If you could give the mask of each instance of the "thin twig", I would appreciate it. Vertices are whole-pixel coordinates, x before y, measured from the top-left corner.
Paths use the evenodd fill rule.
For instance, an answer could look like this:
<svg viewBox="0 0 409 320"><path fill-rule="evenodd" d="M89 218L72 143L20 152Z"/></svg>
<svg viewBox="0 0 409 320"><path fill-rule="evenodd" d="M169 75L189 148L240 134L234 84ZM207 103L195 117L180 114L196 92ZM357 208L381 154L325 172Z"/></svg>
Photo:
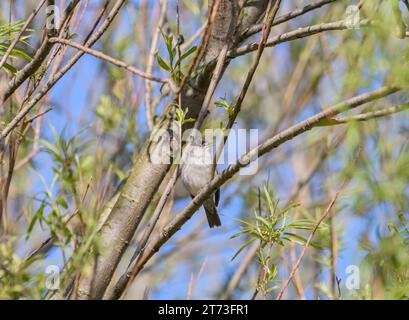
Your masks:
<svg viewBox="0 0 409 320"><path fill-rule="evenodd" d="M4 92L0 98L0 103L3 104L21 85L25 81L35 73L42 65L51 50L53 46L48 40L51 36L55 34L55 29L47 29L46 35L40 46L36 51L36 53L31 61L24 66L23 69L16 73L16 74L11 80L8 85ZM76 7L80 0L72 0L65 10L64 17L62 20L64 22ZM0 140L2 140L1 136Z"/></svg>
<svg viewBox="0 0 409 320"><path fill-rule="evenodd" d="M255 242L254 242L241 262L239 266L234 274L231 278L227 286L227 288L223 296L222 295L222 299L231 299L234 289L238 286L246 271L250 265L253 260L253 259L256 254L259 247L259 242L257 241Z"/></svg>
<svg viewBox="0 0 409 320"><path fill-rule="evenodd" d="M29 25L47 0L42 0L27 19L17 36L14 39L4 54L0 62L0 69L3 67L10 54L17 44L23 34L27 29Z"/></svg>
<svg viewBox="0 0 409 320"><path fill-rule="evenodd" d="M368 112L356 115L339 118L328 119L328 123L324 122L322 126L329 126L343 124L353 122L355 121L362 122L379 118L401 112L409 109L409 103L408 103L397 106L394 106L375 111Z"/></svg>
<svg viewBox="0 0 409 320"><path fill-rule="evenodd" d="M330 240L330 281L329 279L330 283L329 289L330 287L330 293L332 296L332 298L335 298L335 290L336 276L337 262L338 252L337 237L335 221L335 215L332 209L330 212L329 218Z"/></svg>
<svg viewBox="0 0 409 320"><path fill-rule="evenodd" d="M333 22L327 23L322 23L305 27L299 28L276 36L270 39L266 43L265 47L272 47L278 44L303 38L320 33L327 31L345 30L349 30L347 24L344 19L340 21ZM228 55L230 59L258 50L258 43L250 43L250 44L242 46L236 49L231 50ZM373 25L373 21L365 20L360 21L360 26L363 27Z"/></svg>
<svg viewBox="0 0 409 320"><path fill-rule="evenodd" d="M282 297L288 286L295 274L301 262L301 261L305 254L307 249L320 225L327 216L330 211L333 207L338 198L340 193L344 188L346 184L346 180L341 186L332 199L324 212L319 219L304 245L299 257L297 261L293 267L288 278L287 279L280 290L276 298L276 300L281 300Z"/></svg>
<svg viewBox="0 0 409 320"><path fill-rule="evenodd" d="M47 108L46 110L39 113L31 117L30 118L25 120L24 123L27 124L32 122L36 119L43 116L44 115L52 110L52 108Z"/></svg>
<svg viewBox="0 0 409 320"><path fill-rule="evenodd" d="M194 42L195 41L200 37L206 28L207 24L208 23L204 23L196 32L195 34L194 34L187 40L181 45L181 50L184 51L190 48L190 47Z"/></svg>
<svg viewBox="0 0 409 320"><path fill-rule="evenodd" d="M292 11L286 14L282 15L278 17L277 18L271 26L275 26L283 23L302 15L306 13L319 8L323 6L334 2L338 0L321 0L309 4L302 8L299 8ZM254 34L262 30L263 24L252 25L248 30L245 31L241 37L241 39L245 39Z"/></svg>
<svg viewBox="0 0 409 320"><path fill-rule="evenodd" d="M87 53L110 63L126 70L136 75L149 80L161 83L168 83L173 91L176 91L175 87L171 79L162 79L142 71L122 61L109 56L101 52L71 41L61 38L52 38L48 40L52 43L59 43L67 45L82 51L82 52Z"/></svg>
<svg viewBox="0 0 409 320"><path fill-rule="evenodd" d="M204 271L208 259L207 255L202 263L196 278L194 276L193 272L192 272L190 281L189 282L187 296L187 300L190 300L192 296L192 293L193 289L196 285L200 277Z"/></svg>
<svg viewBox="0 0 409 320"><path fill-rule="evenodd" d="M235 121L238 115L241 110L241 106L243 102L258 66L268 38L276 15L279 9L281 4L281 0L274 2L274 7L271 8L271 1L269 1L268 5L264 19L262 33L259 41L257 45L257 51L256 56L248 72L243 86L237 101L234 106L233 113L229 117L228 122L225 129L226 133L223 139L218 146L213 160L212 177L214 177L216 170L217 161L221 154L228 137L229 130L233 127Z"/></svg>
<svg viewBox="0 0 409 320"><path fill-rule="evenodd" d="M201 59L204 53L208 43L211 33L212 28L221 0L215 0L212 5L210 11L205 31L200 44L196 52L192 62L187 73L182 79L177 90L177 94L183 91L183 89L187 81L191 76L197 65Z"/></svg>
<svg viewBox="0 0 409 320"><path fill-rule="evenodd" d="M41 99L45 96L52 87L66 74L79 59L83 56L84 52L81 51L76 54L60 71L56 73L54 77L49 80L41 89L18 113L7 125L0 134L0 144L7 136ZM86 46L92 46L105 32L111 24L114 18L115 18L119 11L126 1L127 0L118 0L113 7L110 13L104 22L92 36L88 39Z"/></svg>
<svg viewBox="0 0 409 320"><path fill-rule="evenodd" d="M216 66L214 71L207 91L200 110L199 114L195 123L194 128L198 130L201 126L208 112L209 106L217 85L219 81L224 68L228 50L228 44L223 46L223 47L219 55Z"/></svg>
<svg viewBox="0 0 409 320"><path fill-rule="evenodd" d="M299 257L297 261L294 265L291 271L289 276L277 295L276 300L281 300L284 293L295 274L307 249L320 225L323 221L328 215L331 211L340 194L350 182L352 178L352 175L345 179L332 199L324 212L321 216L308 238L304 245ZM356 162L360 154L361 148L359 148L354 158L353 162ZM334 275L334 283L336 280L338 284L338 281L336 275ZM334 268L333 272L335 272ZM335 268L335 264L334 267Z"/></svg>
<svg viewBox="0 0 409 320"><path fill-rule="evenodd" d="M148 60L146 71L147 75L152 73L153 65L155 58L155 54L159 37L160 31L163 24L166 16L167 4L168 0L161 0L161 8L159 20L156 30L153 35ZM151 132L154 126L154 122L153 119L155 112L152 106L152 85L148 79L145 83L145 105L147 120L148 127Z"/></svg>

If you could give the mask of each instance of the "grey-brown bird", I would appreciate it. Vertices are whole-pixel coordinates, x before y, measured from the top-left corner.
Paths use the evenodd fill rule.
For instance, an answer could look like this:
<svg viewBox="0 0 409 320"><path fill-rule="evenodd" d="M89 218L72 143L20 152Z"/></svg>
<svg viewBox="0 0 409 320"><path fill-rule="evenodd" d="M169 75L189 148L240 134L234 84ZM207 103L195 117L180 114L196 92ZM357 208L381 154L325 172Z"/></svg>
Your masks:
<svg viewBox="0 0 409 320"><path fill-rule="evenodd" d="M203 143L201 139L195 138L186 148L185 153L182 159L181 168L181 178L184 185L190 194L192 198L197 195L202 188L210 181L212 176L213 160L210 144ZM221 226L221 221L216 208L220 198L220 191L219 189L215 192L213 200L213 195L204 201L203 205L210 228Z"/></svg>

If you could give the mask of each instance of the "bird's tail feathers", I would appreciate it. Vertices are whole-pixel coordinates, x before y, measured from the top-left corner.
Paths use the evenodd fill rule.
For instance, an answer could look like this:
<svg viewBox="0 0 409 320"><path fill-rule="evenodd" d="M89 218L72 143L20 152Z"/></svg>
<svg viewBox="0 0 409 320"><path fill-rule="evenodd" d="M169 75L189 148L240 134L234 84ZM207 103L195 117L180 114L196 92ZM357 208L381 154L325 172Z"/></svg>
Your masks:
<svg viewBox="0 0 409 320"><path fill-rule="evenodd" d="M204 207L208 222L210 228L221 226L221 221L216 208L215 203L214 205L213 199L208 199L204 202L203 207Z"/></svg>

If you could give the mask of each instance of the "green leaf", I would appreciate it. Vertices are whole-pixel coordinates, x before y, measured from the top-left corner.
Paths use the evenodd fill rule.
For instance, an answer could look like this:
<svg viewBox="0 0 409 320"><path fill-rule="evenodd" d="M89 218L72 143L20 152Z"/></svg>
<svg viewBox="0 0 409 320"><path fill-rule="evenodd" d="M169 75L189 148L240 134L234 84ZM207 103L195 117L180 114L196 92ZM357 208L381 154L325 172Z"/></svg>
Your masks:
<svg viewBox="0 0 409 320"><path fill-rule="evenodd" d="M305 238L297 234L288 232L285 232L284 235L289 236L289 237L297 239L301 241L301 244L303 244L307 243L308 240ZM322 250L322 247L315 243L311 241L310 241L309 245L317 249ZM298 241L293 241L296 242Z"/></svg>
<svg viewBox="0 0 409 320"><path fill-rule="evenodd" d="M311 230L314 228L315 224L315 222L307 219L301 219L294 222L287 225L286 224L286 229L290 229L290 228L302 230Z"/></svg>
<svg viewBox="0 0 409 320"><path fill-rule="evenodd" d="M255 241L255 239L251 239L245 243L236 253L231 259L232 262L245 248L253 242Z"/></svg>
<svg viewBox="0 0 409 320"><path fill-rule="evenodd" d="M323 127L328 126L339 125L339 122L337 120L329 118L325 118L317 122L314 126L317 127Z"/></svg>
<svg viewBox="0 0 409 320"><path fill-rule="evenodd" d="M73 34L68 35L67 39L70 40L74 39L79 35L77 33L73 33Z"/></svg>
<svg viewBox="0 0 409 320"><path fill-rule="evenodd" d="M189 56L196 51L197 47L198 46L194 46L192 47L184 53L181 56L177 61L176 64L177 65L180 63Z"/></svg>
<svg viewBox="0 0 409 320"><path fill-rule="evenodd" d="M230 239L233 239L239 237L248 233L248 231L246 230L239 232L231 236Z"/></svg>
<svg viewBox="0 0 409 320"><path fill-rule="evenodd" d="M17 71L17 69L9 64L8 63L4 63L4 66L3 67L7 70L13 74L15 74Z"/></svg>
<svg viewBox="0 0 409 320"><path fill-rule="evenodd" d="M68 207L68 205L65 199L61 197L57 197L56 199L56 203L57 203L63 207L63 208L67 209Z"/></svg>
<svg viewBox="0 0 409 320"><path fill-rule="evenodd" d="M7 24L0 25L0 41L5 41L0 43L0 58L2 57L9 47L9 42L13 41L15 38L13 34L20 31L25 21L16 21L15 23ZM22 49L15 47L11 52L9 56L10 59L13 59L17 57L20 57L29 61L31 60L31 57ZM14 74L17 72L16 68L6 62L3 67L6 70ZM32 35L24 35L19 39L18 43L21 44L29 45L26 40ZM30 30L25 30L28 32L32 32L31 28Z"/></svg>
<svg viewBox="0 0 409 320"><path fill-rule="evenodd" d="M248 226L252 226L253 225L249 222L239 218L237 218L233 219L243 224Z"/></svg>
<svg viewBox="0 0 409 320"><path fill-rule="evenodd" d="M25 53L22 49L18 48L14 48L12 51L12 53L14 56L18 56L28 61L31 61L32 59L29 55Z"/></svg>
<svg viewBox="0 0 409 320"><path fill-rule="evenodd" d="M256 215L256 220L260 221L261 223L267 227L269 227L271 223L266 219L258 215Z"/></svg>
<svg viewBox="0 0 409 320"><path fill-rule="evenodd" d="M162 29L160 29L160 31L165 41L166 46L170 60L171 66L173 63L174 57L176 53L176 50L172 47L173 39L173 35L171 35L169 36L164 33Z"/></svg>
<svg viewBox="0 0 409 320"><path fill-rule="evenodd" d="M55 146L48 141L43 139L39 139L39 143L43 145L45 147L46 151L54 155L54 156L59 162L63 162L63 158L61 156L60 150Z"/></svg>
<svg viewBox="0 0 409 320"><path fill-rule="evenodd" d="M274 202L266 185L263 186L264 195L267 200L268 205L270 213L272 213L272 215L275 211L276 206L275 206Z"/></svg>
<svg viewBox="0 0 409 320"><path fill-rule="evenodd" d="M45 201L42 201L42 202L39 208L36 212L36 213L31 221L27 230L26 239L28 238L31 233L34 226L37 220L44 220L43 214L45 207Z"/></svg>

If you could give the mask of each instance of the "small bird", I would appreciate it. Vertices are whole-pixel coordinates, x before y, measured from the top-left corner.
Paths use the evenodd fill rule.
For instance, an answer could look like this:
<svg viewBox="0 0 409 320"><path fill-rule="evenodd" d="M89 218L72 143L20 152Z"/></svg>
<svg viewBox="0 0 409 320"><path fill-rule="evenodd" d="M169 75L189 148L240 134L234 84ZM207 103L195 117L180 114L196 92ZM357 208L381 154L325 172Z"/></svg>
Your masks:
<svg viewBox="0 0 409 320"><path fill-rule="evenodd" d="M185 153L182 159L181 168L181 178L184 185L190 194L192 198L197 195L202 188L211 180L212 175L213 159L210 144L203 143L202 138L193 138L191 144L186 147ZM220 196L220 190L218 189L215 193L215 199L212 195L204 201L203 205L210 228L222 225L216 207L218 204Z"/></svg>

